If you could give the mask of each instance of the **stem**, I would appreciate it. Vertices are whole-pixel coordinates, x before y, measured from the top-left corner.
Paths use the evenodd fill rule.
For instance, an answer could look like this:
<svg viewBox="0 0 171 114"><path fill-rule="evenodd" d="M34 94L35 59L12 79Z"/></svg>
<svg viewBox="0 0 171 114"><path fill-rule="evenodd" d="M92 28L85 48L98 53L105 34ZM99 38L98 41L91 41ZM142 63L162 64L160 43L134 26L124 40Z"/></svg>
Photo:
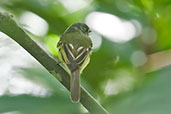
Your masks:
<svg viewBox="0 0 171 114"><path fill-rule="evenodd" d="M161 69L163 67L165 67L171 65L171 59L170 61L171 55L171 49L166 50L155 53L151 54L147 56L147 61L142 67L142 69L145 73L155 71Z"/></svg>
<svg viewBox="0 0 171 114"><path fill-rule="evenodd" d="M6 34L14 40L28 52L42 65L57 79L57 78L54 73L51 72L54 71L60 74L62 79L60 82L69 90L70 86L70 77L68 73L59 65L58 65L56 61L52 58L42 49L24 32L25 31L21 29L12 18L13 17L9 15L4 13L0 13L0 31L4 32ZM82 86L81 88L81 101L80 99L81 104L91 113L94 114L108 114L108 112L92 97Z"/></svg>

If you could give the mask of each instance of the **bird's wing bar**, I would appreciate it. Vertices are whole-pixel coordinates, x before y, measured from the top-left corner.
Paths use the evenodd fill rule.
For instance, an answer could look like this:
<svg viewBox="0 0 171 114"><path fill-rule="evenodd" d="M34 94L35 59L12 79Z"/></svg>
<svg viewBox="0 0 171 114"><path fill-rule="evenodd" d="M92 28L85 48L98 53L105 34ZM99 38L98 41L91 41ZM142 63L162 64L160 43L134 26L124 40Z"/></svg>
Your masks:
<svg viewBox="0 0 171 114"><path fill-rule="evenodd" d="M60 51L61 55L63 60L70 69L70 70L74 68L71 68L71 66L75 66L75 67L74 69L79 67L81 68L88 56L91 49L87 48L81 47L77 49L76 50L72 44L68 44L64 43L65 44L62 44Z"/></svg>

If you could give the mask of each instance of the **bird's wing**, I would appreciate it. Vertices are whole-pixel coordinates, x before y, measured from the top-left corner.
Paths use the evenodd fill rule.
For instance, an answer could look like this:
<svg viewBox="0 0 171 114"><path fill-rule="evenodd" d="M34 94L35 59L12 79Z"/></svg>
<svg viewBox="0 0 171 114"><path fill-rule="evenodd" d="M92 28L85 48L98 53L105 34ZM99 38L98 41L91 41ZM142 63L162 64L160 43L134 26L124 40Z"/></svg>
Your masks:
<svg viewBox="0 0 171 114"><path fill-rule="evenodd" d="M84 68L88 63L87 64L83 63L87 60L88 60L90 51L91 51L91 48L87 48L80 46L82 47L76 48L71 44L63 43L60 46L59 44L60 49L59 47L59 52L63 62L66 64L71 71L80 68L78 69L82 68L80 69ZM84 67L83 66L84 64Z"/></svg>

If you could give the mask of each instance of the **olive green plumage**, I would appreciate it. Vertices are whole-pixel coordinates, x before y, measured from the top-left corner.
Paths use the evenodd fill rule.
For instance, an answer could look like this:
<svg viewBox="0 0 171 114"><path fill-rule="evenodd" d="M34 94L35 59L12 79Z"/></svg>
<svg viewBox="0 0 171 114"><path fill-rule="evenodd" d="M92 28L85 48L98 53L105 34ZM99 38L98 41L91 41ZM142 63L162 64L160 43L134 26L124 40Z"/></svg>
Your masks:
<svg viewBox="0 0 171 114"><path fill-rule="evenodd" d="M71 93L71 100L74 102L79 102L80 98L80 74L85 67L86 67L89 62L90 55L92 46L92 42L89 36L88 36L90 31L88 26L86 24L82 23L75 23L68 27L66 31L61 35L60 40L57 45L57 46L59 50L59 58L65 65L69 70L70 71L71 79L70 89Z"/></svg>

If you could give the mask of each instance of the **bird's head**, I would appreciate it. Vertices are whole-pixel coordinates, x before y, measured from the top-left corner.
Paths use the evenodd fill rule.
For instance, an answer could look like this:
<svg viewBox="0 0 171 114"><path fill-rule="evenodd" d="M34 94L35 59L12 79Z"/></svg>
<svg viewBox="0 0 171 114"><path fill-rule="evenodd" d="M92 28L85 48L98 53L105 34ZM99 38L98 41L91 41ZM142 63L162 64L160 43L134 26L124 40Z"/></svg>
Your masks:
<svg viewBox="0 0 171 114"><path fill-rule="evenodd" d="M83 23L75 23L68 27L68 30L67 28L66 32L70 32L79 31L86 35L90 35L89 34L91 31L87 25Z"/></svg>

